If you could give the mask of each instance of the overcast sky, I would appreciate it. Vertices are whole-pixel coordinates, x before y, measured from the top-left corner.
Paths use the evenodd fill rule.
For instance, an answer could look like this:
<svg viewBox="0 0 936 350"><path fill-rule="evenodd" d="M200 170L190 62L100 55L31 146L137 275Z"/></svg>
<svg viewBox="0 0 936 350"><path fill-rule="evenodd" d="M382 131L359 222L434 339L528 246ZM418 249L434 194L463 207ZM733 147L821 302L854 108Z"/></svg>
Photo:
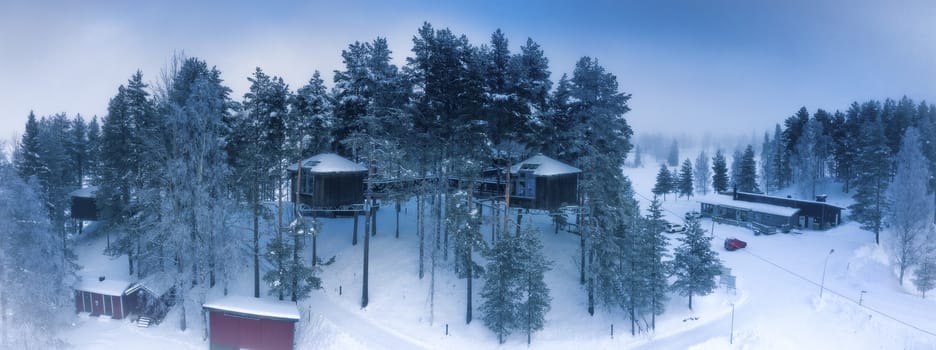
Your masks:
<svg viewBox="0 0 936 350"><path fill-rule="evenodd" d="M293 90L305 84L317 69L331 86L332 71L341 68L340 51L352 42L387 37L399 66L410 53L413 36L424 21L466 36L476 45L488 42L492 32L499 28L508 36L513 53L529 36L541 45L549 59L553 82L572 69L580 56L592 56L617 77L622 91L633 94L626 117L636 132L712 132L761 133L805 105L808 109L845 109L850 102L904 96L936 103L936 1L692 1L463 1L332 1L321 3L310 1L39 1L0 1L0 140L21 133L30 109L39 116L60 113L105 116L108 101L137 69L143 70L145 81L153 81L174 51L182 51L217 67L239 101L248 87L247 76L259 65L266 73L283 77Z"/></svg>

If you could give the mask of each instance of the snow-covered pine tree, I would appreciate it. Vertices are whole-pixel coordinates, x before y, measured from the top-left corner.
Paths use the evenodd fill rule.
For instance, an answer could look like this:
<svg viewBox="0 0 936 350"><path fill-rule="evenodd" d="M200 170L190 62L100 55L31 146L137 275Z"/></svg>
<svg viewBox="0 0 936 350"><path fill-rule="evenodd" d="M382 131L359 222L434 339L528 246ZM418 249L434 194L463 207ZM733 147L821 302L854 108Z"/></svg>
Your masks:
<svg viewBox="0 0 936 350"><path fill-rule="evenodd" d="M701 191L703 195L707 195L710 176L711 176L711 172L709 164L709 159L705 151L701 151L696 159L694 167L694 175L696 192Z"/></svg>
<svg viewBox="0 0 936 350"><path fill-rule="evenodd" d="M487 327L497 335L499 343L503 344L508 336L522 325L520 317L524 314L520 307L524 295L517 282L521 275L520 271L522 264L519 260L519 256L517 244L518 239L514 236L503 236L494 243L488 255L488 262L486 266L484 275L485 283L481 293L482 303L480 309L484 323Z"/></svg>
<svg viewBox="0 0 936 350"><path fill-rule="evenodd" d="M675 167L679 165L679 149L677 140L674 139L669 149L667 156L667 165L671 167Z"/></svg>
<svg viewBox="0 0 936 350"><path fill-rule="evenodd" d="M936 287L936 260L932 257L925 257L917 266L914 277L912 280L915 286L922 294L922 298L926 299L926 292Z"/></svg>
<svg viewBox="0 0 936 350"><path fill-rule="evenodd" d="M13 162L21 178L28 182L31 177L38 175L41 165L39 157L39 124L33 111L30 111L21 140L14 151L13 158Z"/></svg>
<svg viewBox="0 0 936 350"><path fill-rule="evenodd" d="M545 273L550 270L552 264L543 254L543 246L538 236L539 232L530 225L526 225L521 231L520 235L516 237L518 248L518 255L517 262L521 264L517 281L520 290L521 300L519 307L521 318L519 322L520 329L526 332L528 346L531 342L532 333L543 329L545 325L545 316L551 308L551 301L550 290L545 281Z"/></svg>
<svg viewBox="0 0 936 350"><path fill-rule="evenodd" d="M655 319L657 315L661 315L665 310L665 306L668 299L668 280L669 272L668 263L664 260L669 257L668 248L668 239L663 233L666 223L664 219L662 203L654 196L648 209L648 213L642 221L643 225L643 248L641 258L645 265L639 270L642 275L646 276L649 303L641 307L641 314L649 313L651 317L650 329L655 329Z"/></svg>
<svg viewBox="0 0 936 350"><path fill-rule="evenodd" d="M736 149L732 154L732 159L730 169L729 179L731 187L731 190L739 189L739 183L741 175L741 167L743 155L742 151L740 149Z"/></svg>
<svg viewBox="0 0 936 350"><path fill-rule="evenodd" d="M288 141L287 149L296 149L302 146L301 159L330 149L333 143L332 136L332 129L334 122L332 111L334 107L334 102L326 87L317 69L307 84L299 88L291 97L289 103L289 116L287 120ZM300 142L305 136L306 142Z"/></svg>
<svg viewBox="0 0 936 350"><path fill-rule="evenodd" d="M738 170L739 171L736 184L739 191L756 193L760 191L757 181L757 169L755 157L753 149L751 145L748 145L745 150L741 158Z"/></svg>
<svg viewBox="0 0 936 350"><path fill-rule="evenodd" d="M824 160L821 155L823 139L823 131L821 122L814 118L809 120L804 126L798 139L793 156L793 161L797 166L793 168L794 182L796 184L800 197L810 199L815 198L816 192L816 188L820 180L820 175L821 169L824 164Z"/></svg>
<svg viewBox="0 0 936 350"><path fill-rule="evenodd" d="M727 191L729 183L728 172L726 160L721 150L717 150L712 162L712 187L714 192L718 193Z"/></svg>
<svg viewBox="0 0 936 350"><path fill-rule="evenodd" d="M226 148L239 196L248 205L252 223L253 239L252 243L253 257L254 297L260 297L260 255L270 256L261 252L260 239L260 227L262 202L283 198L278 192L284 171L284 160L299 157L297 146L288 150L285 147L287 128L286 121L290 96L288 88L281 78L268 76L258 66L252 76L247 78L251 84L248 92L243 95L242 111L224 119L228 131ZM282 238L282 213L278 213L274 228L278 238ZM290 255L273 255L283 260L277 262L276 266L282 269ZM291 154L286 154L290 150L296 150Z"/></svg>
<svg viewBox="0 0 936 350"><path fill-rule="evenodd" d="M775 167L776 145L775 140L770 140L770 132L765 132L763 142L761 147L760 164L760 171L764 192L768 194L775 189L775 185L776 181L775 176Z"/></svg>
<svg viewBox="0 0 936 350"><path fill-rule="evenodd" d="M658 196L662 194L664 202L667 193L671 192L673 187L673 180L670 171L667 169L666 164L661 164L658 173L656 177L656 182L651 192Z"/></svg>
<svg viewBox="0 0 936 350"><path fill-rule="evenodd" d="M0 199L0 235L0 280L4 282L0 298L0 348L6 349L21 348L27 343L38 348L64 348L65 344L56 336L64 326L61 312L73 304L72 287L77 280L75 273L77 266L70 262L61 246L61 238L51 228L40 198L37 194L38 188L34 179L31 185L23 181L11 164L0 158ZM28 317L15 317L18 315L28 315Z"/></svg>
<svg viewBox="0 0 936 350"><path fill-rule="evenodd" d="M916 128L908 128L904 134L896 162L897 171L886 191L887 202L890 203L885 220L888 224L891 234L885 242L890 251L899 271L899 280L902 285L904 275L907 270L921 261L934 244L930 231L932 230L933 201L927 191L927 186L929 171L926 160L921 151L922 140Z"/></svg>
<svg viewBox="0 0 936 350"><path fill-rule="evenodd" d="M778 188L784 187L792 183L794 175L793 162L793 158L796 153L796 146L802 134L806 124L810 119L810 115L805 106L799 109L795 114L787 118L784 122L784 128L782 132L782 137L780 154L779 158L780 162L777 175L781 180Z"/></svg>
<svg viewBox="0 0 936 350"><path fill-rule="evenodd" d="M209 69L205 62L195 58L187 58L181 65L173 80L161 109L165 111L166 125L165 147L159 157L163 159L164 173L158 186L164 196L159 223L155 227L165 233L165 248L175 270L175 279L177 304L181 308L179 324L181 330L185 330L187 326L185 310L190 301L196 303L203 300L190 299L189 293L194 286L210 281L215 272L215 267L225 255L237 252L215 250L208 242L219 242L230 238L223 235L230 231L212 224L224 221L218 217L224 214L220 203L231 198L225 191L230 188L229 179L230 173L225 145L225 126L223 121L229 118L229 89L221 84L220 71L213 68ZM203 298L203 293L195 292L194 296Z"/></svg>
<svg viewBox="0 0 936 350"><path fill-rule="evenodd" d="M690 218L687 222L687 229L685 235L678 240L682 243L675 250L673 262L673 271L675 278L671 288L683 296L689 296L689 309L692 310L692 296L706 296L716 288L715 277L721 273L721 265L716 252L711 249L711 243L712 237L705 235L705 231L701 227L698 218Z"/></svg>
<svg viewBox="0 0 936 350"><path fill-rule="evenodd" d="M857 175L854 182L856 190L853 196L855 203L850 206L851 218L860 223L862 229L874 232L876 244L880 244L880 233L883 229L883 221L889 204L885 192L891 176L892 160L883 132L883 127L879 114L879 103L870 101L861 105L861 117L864 121L861 130L861 143L857 159L856 168Z"/></svg>
<svg viewBox="0 0 936 350"><path fill-rule="evenodd" d="M694 182L693 175L693 166L690 160L687 157L683 162L679 173L678 184L678 192L679 196L685 196L688 198L694 194L694 190L693 186Z"/></svg>

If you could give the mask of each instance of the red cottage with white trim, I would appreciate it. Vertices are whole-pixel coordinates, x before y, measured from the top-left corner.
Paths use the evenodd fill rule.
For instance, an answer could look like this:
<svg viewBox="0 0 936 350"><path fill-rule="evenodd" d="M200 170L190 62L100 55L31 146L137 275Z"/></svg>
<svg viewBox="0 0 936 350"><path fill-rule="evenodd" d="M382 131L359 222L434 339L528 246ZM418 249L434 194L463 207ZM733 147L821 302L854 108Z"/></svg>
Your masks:
<svg viewBox="0 0 936 350"><path fill-rule="evenodd" d="M209 326L210 349L216 350L239 349L274 350L294 350L295 324L300 318L297 305L293 302L238 296L227 296L207 303L202 307L208 314Z"/></svg>

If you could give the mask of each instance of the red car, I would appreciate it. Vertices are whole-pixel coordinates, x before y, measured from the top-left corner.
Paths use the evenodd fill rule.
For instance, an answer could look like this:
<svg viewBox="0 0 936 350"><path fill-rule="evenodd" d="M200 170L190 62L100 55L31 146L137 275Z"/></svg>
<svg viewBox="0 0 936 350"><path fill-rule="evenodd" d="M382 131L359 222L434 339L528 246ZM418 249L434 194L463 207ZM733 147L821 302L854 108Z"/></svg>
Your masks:
<svg viewBox="0 0 936 350"><path fill-rule="evenodd" d="M724 242L724 248L729 251L733 251L741 248L745 248L747 244L746 242L736 238L727 238Z"/></svg>

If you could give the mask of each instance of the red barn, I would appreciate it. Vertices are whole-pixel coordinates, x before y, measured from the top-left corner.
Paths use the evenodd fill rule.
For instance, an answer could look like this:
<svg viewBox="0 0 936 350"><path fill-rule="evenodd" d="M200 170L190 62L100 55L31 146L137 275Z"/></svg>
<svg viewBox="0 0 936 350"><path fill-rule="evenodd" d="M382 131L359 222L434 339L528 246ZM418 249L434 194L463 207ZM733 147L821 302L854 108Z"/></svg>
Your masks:
<svg viewBox="0 0 936 350"><path fill-rule="evenodd" d="M88 312L92 316L98 316L103 315L110 316L115 319L122 319L130 312L126 306L125 292L130 283L118 280L109 280L102 277L96 279L82 280L75 288L75 305L77 313L84 312Z"/></svg>
<svg viewBox="0 0 936 350"><path fill-rule="evenodd" d="M295 324L300 318L297 305L293 302L238 296L228 296L203 304L203 309L208 312L209 326L210 349L290 350L294 348Z"/></svg>

